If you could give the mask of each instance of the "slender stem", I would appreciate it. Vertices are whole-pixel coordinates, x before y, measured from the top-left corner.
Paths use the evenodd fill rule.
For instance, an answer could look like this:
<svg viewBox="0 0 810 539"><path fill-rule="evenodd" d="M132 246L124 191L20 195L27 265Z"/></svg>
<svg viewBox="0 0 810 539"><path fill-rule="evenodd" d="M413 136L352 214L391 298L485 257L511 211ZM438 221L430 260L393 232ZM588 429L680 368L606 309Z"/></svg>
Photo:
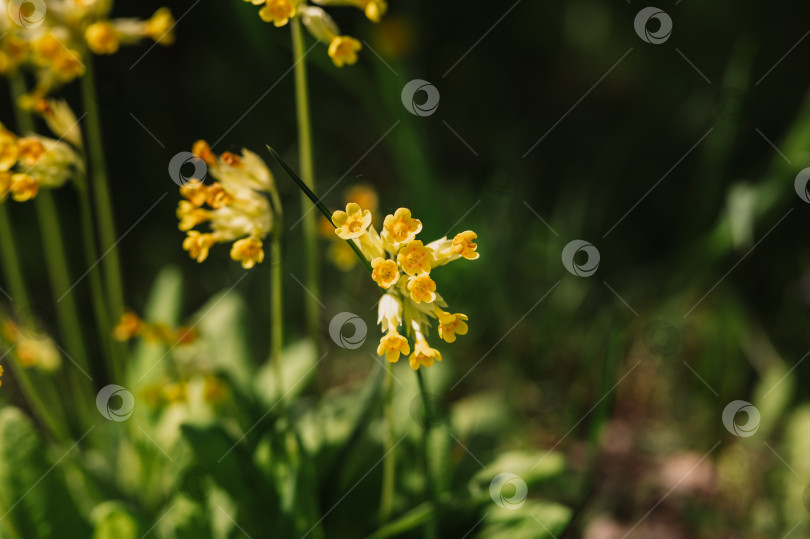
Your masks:
<svg viewBox="0 0 810 539"><path fill-rule="evenodd" d="M107 365L109 375L113 381L123 381L123 346L113 342L111 337L113 320L109 318L109 311L104 298L104 288L98 265L98 253L92 214L92 205L86 184L86 178L79 176L76 181L79 200L82 235L84 247L85 261L89 270L88 276L92 300L92 305L99 337L105 356L111 358L111 364Z"/></svg>
<svg viewBox="0 0 810 539"><path fill-rule="evenodd" d="M25 283L18 256L11 221L5 203L0 202L0 257L12 300L17 307L22 308L30 305L26 289Z"/></svg>
<svg viewBox="0 0 810 539"><path fill-rule="evenodd" d="M56 207L52 193L45 189L40 191L34 202L41 231L45 257L45 264L51 286L61 336L71 358L85 370L89 369L88 355L79 321L79 312L73 295L69 294L61 297L72 285L68 268L68 263ZM28 111L16 106L16 102L26 91L24 79L18 74L11 78L11 91L15 104L14 109L19 131L25 133L34 132L34 119ZM89 413L85 399L81 399L81 395L90 395L94 393L92 387L77 369L70 369L67 378L68 383L81 401L76 409L81 419L85 420L89 418Z"/></svg>
<svg viewBox="0 0 810 539"><path fill-rule="evenodd" d="M281 237L280 229L276 228L271 235L271 292L271 355L276 381L276 390L279 406L283 408L282 400L284 393L283 387L282 348L283 321L282 298L282 270ZM280 227L280 218L278 222Z"/></svg>
<svg viewBox="0 0 810 539"><path fill-rule="evenodd" d="M299 151L299 167L304 183L311 189L315 188L314 166L306 65L303 32L299 16L290 20L293 53ZM306 257L306 281L310 294L305 295L305 303L307 327L310 337L316 342L318 333L319 307L317 298L319 293L319 257L316 224L316 215L309 211L309 205L306 197L302 195L301 204L303 215L302 223Z"/></svg>
<svg viewBox="0 0 810 539"><path fill-rule="evenodd" d="M434 508L429 520L425 526L425 537L429 539L434 539L437 537L438 517L438 510L439 510L429 457L429 438L431 423L431 417L424 417L423 426L422 447L424 470L426 498L430 500ZM425 386L423 375L421 369L416 371L417 378L424 409L424 414L431 414L432 407Z"/></svg>
<svg viewBox="0 0 810 539"><path fill-rule="evenodd" d="M118 320L124 311L124 300L120 259L116 244L116 234L111 197L108 182L100 115L97 98L92 56L88 54L85 61L87 70L81 80L83 101L86 113L86 139L89 155L90 173L99 228L100 247L105 256L102 262L104 270L110 313L113 320Z"/></svg>
<svg viewBox="0 0 810 539"><path fill-rule="evenodd" d="M389 519L392 512L395 482L395 475L396 463L395 456L393 398L393 371L394 363L388 363L386 375L386 396L384 404L384 410L386 425L387 426L384 441L384 448L386 452L384 456L383 471L382 490L380 508L380 521L385 522Z"/></svg>
<svg viewBox="0 0 810 539"><path fill-rule="evenodd" d="M50 410L37 391L26 369L18 364L15 358L6 363L10 368L19 387L28 402L32 412L41 422L45 428L57 442L65 441L68 437L68 433L63 424L55 419Z"/></svg>

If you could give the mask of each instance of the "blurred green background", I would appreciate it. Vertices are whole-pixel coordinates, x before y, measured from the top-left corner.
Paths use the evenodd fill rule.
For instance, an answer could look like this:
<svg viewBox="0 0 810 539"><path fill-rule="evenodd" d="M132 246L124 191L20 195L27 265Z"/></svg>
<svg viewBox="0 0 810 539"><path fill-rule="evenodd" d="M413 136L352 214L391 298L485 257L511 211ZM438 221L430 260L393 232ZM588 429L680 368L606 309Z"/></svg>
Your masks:
<svg viewBox="0 0 810 539"><path fill-rule="evenodd" d="M617 1L448 3L391 1L388 15L376 26L343 7L330 10L344 32L366 42L357 66L335 69L321 44L309 55L317 186L331 209L343 206L345 190L358 183L377 189L383 214L405 205L423 222L425 239L472 228L478 233L481 257L476 263L452 265L437 275L438 288L454 309L470 316L470 333L443 353L451 403L473 392L487 392L497 404L496 444L464 440L471 457L488 461L507 449L559 449L571 459L567 479L555 494L578 515L567 533L594 539L621 537L639 520L638 537L810 537L803 492L810 479L810 408L807 404L807 309L810 298L810 259L804 240L809 212L794 190L793 179L810 161L810 116L807 25L810 5L722 1L709 4L688 0L658 5L673 19L673 35L660 46L642 42L632 25L641 4ZM95 59L119 236L168 193L121 242L128 305L140 313L159 269L175 264L185 277L185 313L198 309L213 293L229 288L244 272L219 245L203 265L188 259L174 213L179 194L166 169L170 158L203 137L219 152L247 148L260 154L269 143L295 164L297 155L289 31L264 24L250 5L238 0L199 3L117 0L114 16L142 16L166 4L180 20L173 47L126 47L114 56ZM302 248L299 191L271 162L285 206L285 339L303 336ZM375 336L377 290L359 268L345 274L323 258L321 286L323 336L334 313L358 312ZM318 388L350 383L376 367L371 357L336 351L319 371ZM399 92L411 79L427 79L441 92L440 107L432 116L416 117L403 108ZM575 238L589 241L600 251L600 269L588 278L568 274L561 262L562 247ZM762 414L758 432L750 438L734 437L720 420L726 404L737 399L753 402ZM267 303L251 302L248 323L256 359L267 356ZM270 271L266 263L249 272L237 289L247 299L266 297ZM39 242L32 211L19 203L10 208L25 246ZM24 252L31 282L48 282L38 249ZM77 209L67 193L59 204L69 223ZM82 253L75 252L73 274L80 273ZM79 95L75 84L65 90L69 101ZM373 353L376 339L370 338L362 350Z"/></svg>

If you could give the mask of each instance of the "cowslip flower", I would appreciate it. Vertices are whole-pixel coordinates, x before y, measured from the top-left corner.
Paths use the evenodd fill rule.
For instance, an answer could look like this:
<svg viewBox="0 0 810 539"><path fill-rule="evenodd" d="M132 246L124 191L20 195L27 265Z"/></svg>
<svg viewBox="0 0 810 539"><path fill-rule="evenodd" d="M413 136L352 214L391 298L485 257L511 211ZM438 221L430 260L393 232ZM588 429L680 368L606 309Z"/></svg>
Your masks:
<svg viewBox="0 0 810 539"><path fill-rule="evenodd" d="M349 203L344 211L333 212L332 220L337 236L355 244L360 252L370 263L372 280L385 290L378 307L378 321L383 333L376 353L393 364L402 356L407 356L411 367L416 370L442 360L442 354L428 343L427 336L433 320L438 323L438 336L447 343L454 343L458 335L465 335L468 331L468 317L461 313L446 312L447 304L437 291L437 286L430 274L434 268L462 258L472 261L478 257L475 232L464 231L451 239L444 237L426 245L415 237L422 231L422 222L412 217L408 208L400 208L384 219L384 233L378 234L370 218L370 212L355 203ZM412 338L414 344L412 350L408 337ZM402 326L404 334L399 333Z"/></svg>
<svg viewBox="0 0 810 539"><path fill-rule="evenodd" d="M337 25L328 13L320 7L308 5L305 0L244 0L254 5L260 6L259 15L262 20L277 27L286 26L291 19L299 17L304 26L313 37L327 45L327 52L336 67L355 64L358 58L358 53L362 48L361 42L353 37L341 34ZM378 22L387 10L387 3L383 0L312 0L317 4L328 6L351 6L362 10L370 21Z"/></svg>
<svg viewBox="0 0 810 539"><path fill-rule="evenodd" d="M113 338L121 343L139 337L150 343L161 343L171 347L190 344L196 341L198 335L194 329L187 327L172 328L162 323L150 323L143 320L132 311L127 311L122 316L118 323L113 329Z"/></svg>
<svg viewBox="0 0 810 539"><path fill-rule="evenodd" d="M55 89L83 75L85 71L86 51L101 55L115 54L122 45L134 44L146 38L162 45L171 45L174 40L174 18L168 8L160 8L147 20L131 18L111 18L113 0L48 0L47 7L44 2L11 2L7 0L0 0L0 74L10 74L22 67L33 72L37 85L30 94L21 98L20 105L30 109ZM15 14L29 20L35 19L39 24L27 27L14 21Z"/></svg>
<svg viewBox="0 0 810 539"><path fill-rule="evenodd" d="M2 321L2 335L7 344L11 345L12 354L19 364L26 369L34 367L41 371L50 373L59 369L62 362L58 348L54 340L40 331L30 327L20 327L13 320L7 319Z"/></svg>
<svg viewBox="0 0 810 539"><path fill-rule="evenodd" d="M327 217L322 217L318 222L318 234L324 238L330 239L331 243L327 250L327 257L340 271L349 271L357 265L358 261L356 254L348 244L336 235L333 223ZM363 183L358 183L347 188L344 193L345 202L352 201L371 212L372 223L377 223L380 219L377 212L379 200L378 194L370 185Z"/></svg>
<svg viewBox="0 0 810 539"><path fill-rule="evenodd" d="M204 141L198 141L192 148L193 153L206 162L208 174L216 180L208 185L196 178L180 186L180 194L186 199L179 202L177 210L178 228L187 233L182 246L197 263L206 260L214 244L234 242L229 253L232 259L241 263L243 268L250 269L264 260L263 239L272 231L274 214L266 195L275 189L273 177L264 162L255 154L245 149L240 156L227 151L217 158ZM211 232L201 232L193 228L208 223Z"/></svg>
<svg viewBox="0 0 810 539"><path fill-rule="evenodd" d="M41 188L53 189L60 187L79 170L83 167L81 159L74 149L64 142L36 135L32 135L20 138L0 124L0 202L4 201L9 194L16 202L24 202L35 198Z"/></svg>

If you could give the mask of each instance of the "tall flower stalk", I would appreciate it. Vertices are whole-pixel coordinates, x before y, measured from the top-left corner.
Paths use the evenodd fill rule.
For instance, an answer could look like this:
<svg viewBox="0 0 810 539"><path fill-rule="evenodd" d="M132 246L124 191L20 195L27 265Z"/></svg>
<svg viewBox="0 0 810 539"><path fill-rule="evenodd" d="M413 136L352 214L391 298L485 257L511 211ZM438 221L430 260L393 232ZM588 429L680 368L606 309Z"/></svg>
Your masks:
<svg viewBox="0 0 810 539"><path fill-rule="evenodd" d="M290 24L292 45L299 158L299 170L303 181L310 190L315 190L315 181L312 132L308 88L304 28L317 40L327 45L327 52L336 67L354 64L362 47L361 43L352 37L341 34L337 25L323 8L310 5L304 0L245 0L253 4L262 6L258 13L261 19L278 27ZM306 268L305 279L308 293L304 295L307 332L313 341L317 342L319 331L319 292L320 256L318 246L316 215L311 212L306 196L302 194L302 232L304 239ZM385 0L312 0L317 4L328 6L350 6L362 9L369 20L377 23L388 8Z"/></svg>
<svg viewBox="0 0 810 539"><path fill-rule="evenodd" d="M47 271L51 285L51 290L61 334L71 360L77 364L78 368L70 369L67 376L68 384L79 394L93 394L92 385L81 371L87 372L90 368L88 352L80 324L80 318L74 295L68 292L74 287L69 272L69 266L55 202L49 189L39 190L34 203L41 231ZM15 104L14 108L19 131L25 134L32 134L34 130L34 121L30 112L15 105L25 93L25 83L19 72L11 77L11 91ZM77 413L85 418L89 417L89 408L83 400L77 407Z"/></svg>
<svg viewBox="0 0 810 539"><path fill-rule="evenodd" d="M393 441L390 435L393 419L390 409L393 393L390 379L393 375L392 367L402 355L408 356L410 366L416 373L425 414L430 414L432 409L430 396L427 392L421 368L433 367L435 361L442 361L441 353L429 345L426 337L432 319L437 322L439 337L447 343L454 343L458 335L465 335L468 331L467 316L460 313L452 314L443 310L448 305L436 291L436 286L429 273L436 268L460 259L476 260L478 256L475 231L460 232L451 240L444 236L427 245L415 239L422 229L422 222L412 217L408 208L399 208L395 213L385 217L382 234L378 234L372 223L371 212L352 202L347 205L345 211L330 212L310 188L281 158L271 147L269 151L303 192L334 226L336 235L349 244L370 272L373 281L385 291L379 302L378 322L385 334L380 340L377 353L389 362L386 402L386 420L391 440L386 440L382 502L380 510L381 517L390 513L394 470ZM429 460L430 418L423 418L422 446L426 499L431 501L432 508L431 517L425 528L425 537L436 538L438 526L438 501ZM404 327L404 333L415 340L413 353L407 337L397 332L400 326Z"/></svg>
<svg viewBox="0 0 810 539"><path fill-rule="evenodd" d="M117 247L117 237L113 213L112 199L110 193L106 160L104 153L103 138L94 71L92 59L87 55L85 73L81 80L82 96L86 114L87 153L89 164L89 176L91 180L98 225L101 252L105 254L102 260L110 315L115 319L124 314L124 298L120 258Z"/></svg>
<svg viewBox="0 0 810 539"><path fill-rule="evenodd" d="M302 178L308 187L315 189L313 152L306 63L302 25L296 16L291 23L291 33L294 67L296 111L299 152L299 166ZM309 336L317 343L319 312L319 256L315 214L311 212L307 197L302 193L301 197L302 219L302 228L304 239L306 262L305 280L310 293L305 295L306 323Z"/></svg>

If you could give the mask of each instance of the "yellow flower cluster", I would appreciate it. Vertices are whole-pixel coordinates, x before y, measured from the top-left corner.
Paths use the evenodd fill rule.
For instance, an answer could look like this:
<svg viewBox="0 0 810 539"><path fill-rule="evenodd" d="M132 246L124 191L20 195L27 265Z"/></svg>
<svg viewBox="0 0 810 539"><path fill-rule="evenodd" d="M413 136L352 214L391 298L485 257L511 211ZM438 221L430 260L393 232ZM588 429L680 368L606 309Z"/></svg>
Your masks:
<svg viewBox="0 0 810 539"><path fill-rule="evenodd" d="M392 363L399 360L400 355L409 355L410 366L416 371L422 366L429 367L442 359L441 352L429 346L425 336L433 318L437 321L439 337L449 343L455 342L456 336L468 333L467 316L463 314L446 312L447 304L437 292L437 287L430 274L433 269L459 259L474 260L478 258L475 232L466 231L456 235L452 240L444 237L425 245L415 237L422 231L422 222L412 217L408 208L400 208L385 217L381 234L373 227L371 212L355 203L349 203L344 211L334 211L332 218L336 234L341 238L355 243L372 267L372 279L386 292L380 299L378 321L384 333L376 352ZM408 339L397 330L402 325L415 342L412 352Z"/></svg>
<svg viewBox="0 0 810 539"><path fill-rule="evenodd" d="M6 320L0 321L0 336L5 343L13 346L13 355L22 367L27 368L35 367L46 372L53 372L61 366L61 356L56 344L51 337L39 333L38 328L20 328L13 320Z"/></svg>
<svg viewBox="0 0 810 539"><path fill-rule="evenodd" d="M180 201L177 209L178 229L188 233L182 245L192 259L202 262L207 258L211 247L217 243L234 242L229 255L234 260L240 262L248 270L264 260L263 240L272 229L274 213L265 195L275 190L273 175L259 156L245 149L240 156L228 151L217 157L205 141L197 141L191 151L206 163L208 175L217 180L207 184L202 179L193 179L180 187L180 192L185 200ZM208 223L212 231L203 233L193 229L202 223Z"/></svg>
<svg viewBox="0 0 810 539"><path fill-rule="evenodd" d="M286 25L293 18L298 17L313 37L327 45L329 56L337 67L354 64L357 60L357 54L362 48L361 43L355 38L341 34L337 25L331 17L322 8L308 5L305 0L243 0L261 7L258 14L264 21L279 27ZM324 6L351 6L362 10L368 19L375 23L379 22L387 9L387 4L385 0L313 0L314 3Z"/></svg>
<svg viewBox="0 0 810 539"><path fill-rule="evenodd" d="M0 74L8 74L23 66L33 71L37 80L37 85L31 96L23 100L23 106L33 106L55 88L83 75L85 71L83 59L88 50L96 54L114 54L122 45L135 43L143 39L150 39L163 45L170 45L174 40L173 29L176 22L168 8L160 8L148 21L129 18L119 19L109 19L113 4L113 0L49 0L45 2L12 2L8 0L0 0Z"/></svg>
<svg viewBox="0 0 810 539"><path fill-rule="evenodd" d="M19 137L0 124L0 202L4 201L9 194L16 202L23 202L35 198L41 188L59 188L78 170L83 166L80 158L74 149L64 142L36 135Z"/></svg>
<svg viewBox="0 0 810 539"><path fill-rule="evenodd" d="M189 393L193 395L199 394L206 403L213 405L222 404L229 396L229 391L225 383L214 374L207 373L201 376L197 374L191 378L152 384L145 387L141 390L141 396L144 402L151 408L156 408L167 405L185 403L189 402Z"/></svg>
<svg viewBox="0 0 810 539"><path fill-rule="evenodd" d="M173 329L162 323L148 323L144 321L133 312L129 311L123 314L119 322L113 330L113 337L117 340L122 342L130 340L136 337L142 337L146 342L161 343L170 346L192 344L197 338L197 334L194 329L185 326Z"/></svg>

